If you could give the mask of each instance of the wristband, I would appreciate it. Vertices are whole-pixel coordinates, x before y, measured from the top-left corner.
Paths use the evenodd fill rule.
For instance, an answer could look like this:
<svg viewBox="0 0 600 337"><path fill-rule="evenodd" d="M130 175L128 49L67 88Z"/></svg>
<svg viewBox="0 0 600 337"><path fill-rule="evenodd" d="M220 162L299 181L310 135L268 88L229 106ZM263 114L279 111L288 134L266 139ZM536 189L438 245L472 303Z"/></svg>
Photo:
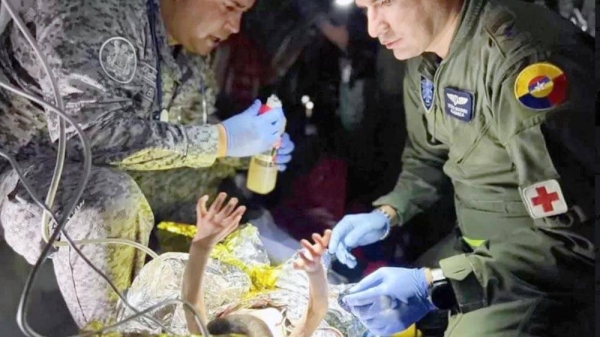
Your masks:
<svg viewBox="0 0 600 337"><path fill-rule="evenodd" d="M380 240L384 240L389 234L391 230L392 215L391 215L387 212L381 208L378 208L374 210L384 215L387 220L387 221L385 225L385 229L384 233L380 239Z"/></svg>

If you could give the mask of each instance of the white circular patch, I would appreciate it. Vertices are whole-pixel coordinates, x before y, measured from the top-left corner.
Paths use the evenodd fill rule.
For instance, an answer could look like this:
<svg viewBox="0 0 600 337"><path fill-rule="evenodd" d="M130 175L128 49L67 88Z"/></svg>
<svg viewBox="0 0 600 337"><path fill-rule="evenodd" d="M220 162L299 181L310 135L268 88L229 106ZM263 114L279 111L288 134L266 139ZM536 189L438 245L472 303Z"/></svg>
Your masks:
<svg viewBox="0 0 600 337"><path fill-rule="evenodd" d="M121 37L113 37L104 42L99 53L99 58L102 68L107 75L113 80L120 83L126 84L132 81L135 75L137 64L137 59L135 50L133 44L126 39Z"/></svg>

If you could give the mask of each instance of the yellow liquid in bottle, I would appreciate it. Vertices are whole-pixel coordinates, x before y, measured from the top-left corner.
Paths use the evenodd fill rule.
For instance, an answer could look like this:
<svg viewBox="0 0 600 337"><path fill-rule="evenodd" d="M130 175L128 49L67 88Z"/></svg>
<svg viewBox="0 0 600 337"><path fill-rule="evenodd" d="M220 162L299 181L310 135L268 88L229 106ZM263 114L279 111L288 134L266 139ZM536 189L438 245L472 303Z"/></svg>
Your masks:
<svg viewBox="0 0 600 337"><path fill-rule="evenodd" d="M249 166L246 185L248 189L258 194L267 194L274 190L276 184L278 172L277 166L275 162L275 158L279 144L275 144L273 148L270 150L261 154L253 156ZM267 106L270 108L281 107L281 103L275 95L273 95L268 99ZM280 133L283 134L285 129L285 123Z"/></svg>
<svg viewBox="0 0 600 337"><path fill-rule="evenodd" d="M276 184L278 172L277 166L273 161L272 156L263 154L252 157L249 167L246 186L250 190L259 194L267 194L274 190Z"/></svg>

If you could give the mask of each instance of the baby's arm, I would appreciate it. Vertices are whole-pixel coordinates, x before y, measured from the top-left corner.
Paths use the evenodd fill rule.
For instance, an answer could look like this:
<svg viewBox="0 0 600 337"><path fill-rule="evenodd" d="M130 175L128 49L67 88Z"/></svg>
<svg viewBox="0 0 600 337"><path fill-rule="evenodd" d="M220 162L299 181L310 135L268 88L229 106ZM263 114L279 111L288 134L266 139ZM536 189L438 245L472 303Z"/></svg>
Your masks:
<svg viewBox="0 0 600 337"><path fill-rule="evenodd" d="M302 318L295 327L290 336L291 337L310 337L320 324L327 312L328 308L328 285L325 270L321 262L321 257L325 252L331 236L331 230L326 230L324 236L313 234L314 245L305 240L300 241L305 250L299 253L300 257L294 261L294 268L303 270L307 273L309 280L309 300L307 308Z"/></svg>
<svg viewBox="0 0 600 337"><path fill-rule="evenodd" d="M207 316L204 301L204 295L203 282L205 270L209 260L210 254L214 245L220 241L237 228L245 209L244 205L236 208L238 200L235 198L230 199L228 203L223 207L223 203L227 195L221 192L207 211L206 205L209 196L204 196L198 201L197 208L197 232L192 241L188 263L186 267L183 279L182 292L182 298L192 304L200 314L202 323L206 326L207 322ZM190 333L197 334L201 333L194 319L194 314L186 309L186 320Z"/></svg>

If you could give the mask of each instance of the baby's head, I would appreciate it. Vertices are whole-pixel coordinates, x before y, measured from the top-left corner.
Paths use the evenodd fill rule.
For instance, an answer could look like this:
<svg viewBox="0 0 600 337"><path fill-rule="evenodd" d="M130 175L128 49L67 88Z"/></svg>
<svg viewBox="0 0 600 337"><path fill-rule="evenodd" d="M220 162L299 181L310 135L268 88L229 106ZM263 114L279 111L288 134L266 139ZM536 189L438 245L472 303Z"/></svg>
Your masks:
<svg viewBox="0 0 600 337"><path fill-rule="evenodd" d="M211 335L215 335L224 337L233 334L241 335L249 337L286 337L283 321L283 316L280 311L274 308L265 308L263 309L240 309L223 317L214 319L209 323L207 327Z"/></svg>
<svg viewBox="0 0 600 337"><path fill-rule="evenodd" d="M287 333L285 327L285 318L279 309L271 307L257 309L240 309L222 318L217 318L211 321L208 325L208 329L211 335L217 335L213 337L239 337L239 335L250 337L286 337ZM325 336L338 337L345 337L338 329L331 327L317 329Z"/></svg>

